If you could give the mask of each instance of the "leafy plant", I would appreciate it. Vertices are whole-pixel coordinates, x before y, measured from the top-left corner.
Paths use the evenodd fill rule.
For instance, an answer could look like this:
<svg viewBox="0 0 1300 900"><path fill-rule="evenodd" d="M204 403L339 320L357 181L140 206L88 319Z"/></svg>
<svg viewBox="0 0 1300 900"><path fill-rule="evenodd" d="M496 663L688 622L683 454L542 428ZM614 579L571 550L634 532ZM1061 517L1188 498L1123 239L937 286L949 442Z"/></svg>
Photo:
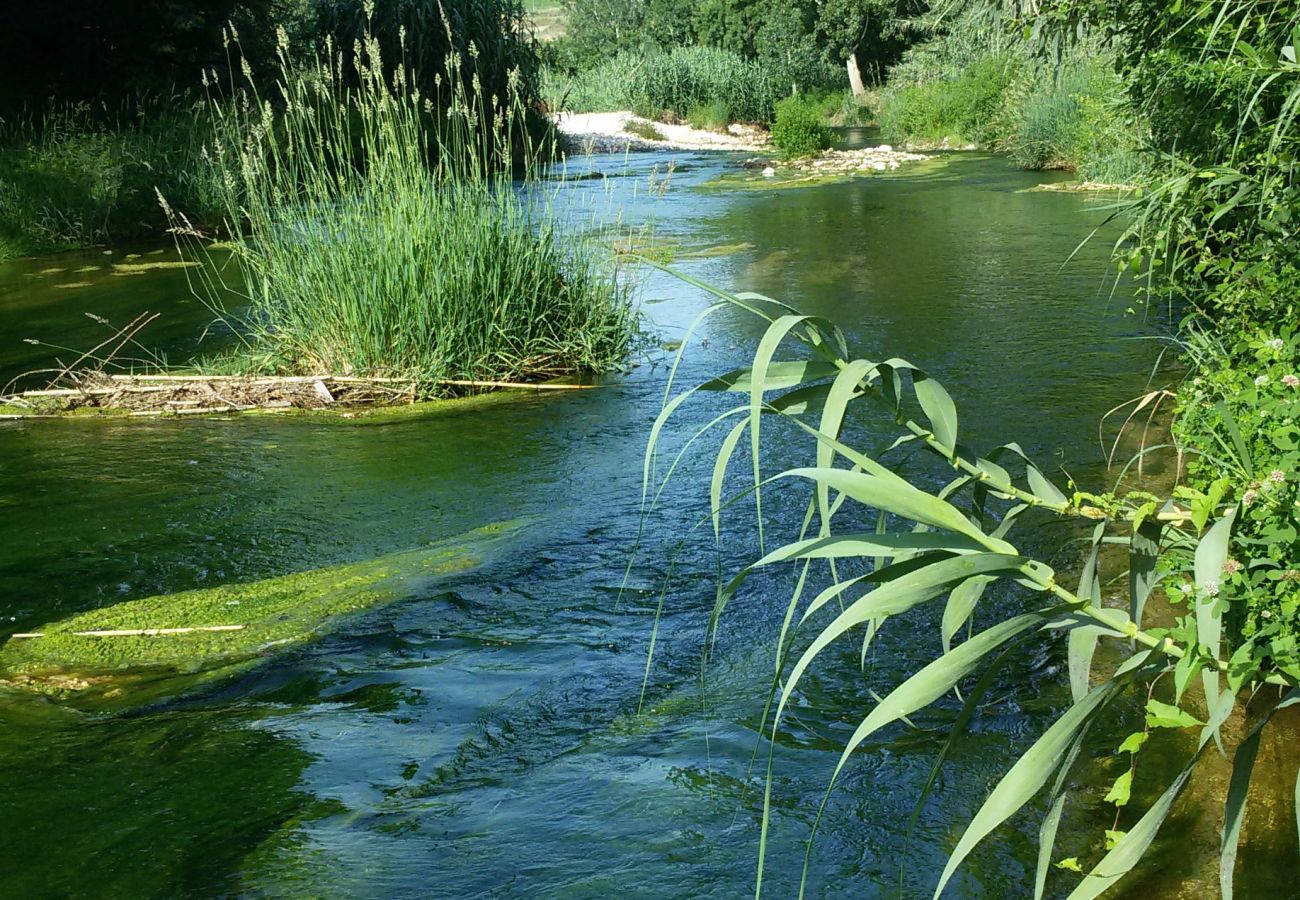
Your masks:
<svg viewBox="0 0 1300 900"><path fill-rule="evenodd" d="M679 361L696 327L719 310L737 308L768 322L751 365L674 395L673 377L647 446L644 491L647 503L662 490L656 457L660 440L678 409L704 391L739 397L691 438L687 446L722 425L725 433L713 466L707 521L720 541L723 515L734 504L753 501L762 545L764 497L776 490L797 491L805 512L799 533L720 585L709 620L709 647L752 572L790 565L796 575L778 640L776 671L762 725L775 748L788 711L800 702L803 679L845 640L860 639L864 655L875 634L926 604L944 602L935 656L863 714L829 778L827 799L851 758L878 733L956 691L963 708L927 785L976 713L998 668L1033 636L1059 635L1067 644L1072 702L1001 778L957 842L938 881L937 898L975 847L1046 789L1048 799L1032 896L1043 897L1049 880L1070 869L1085 873L1069 896L1089 900L1115 885L1140 862L1226 721L1250 695L1264 706L1235 753L1233 776L1225 794L1221 865L1224 894L1230 897L1238 842L1260 735L1276 711L1300 702L1296 674L1261 657L1242 666L1242 647L1225 628L1224 584L1239 507L1223 505L1227 491L1190 491L1171 502L1146 494L1068 494L1052 483L1015 443L980 454L962 444L957 405L929 374L900 358L878 361L852 357L837 326L756 294L733 295L693 280L716 299L687 331ZM1134 768L1122 772L1107 795L1123 818L1087 865L1073 857L1052 866L1056 836L1087 734L1131 696L1142 698L1148 729L1122 741L1121 752L1137 754L1152 729L1190 731L1195 740L1181 770L1167 783L1143 788L1156 798L1142 813L1133 810ZM1085 523L1090 534L1078 586L1013 542L1014 529L1033 509ZM946 477L942 489L927 489L913 459L908 476L843 442L852 411L869 403L880 410L876 421L895 425L897 437L889 447L929 458ZM780 426L805 435L816 447L809 464L777 473L765 472L763 435ZM1188 584L1185 614L1170 628L1143 623L1147 600L1161 579ZM1128 602L1120 609L1103 603L1105 545L1123 548L1127 557ZM991 621L984 596L998 585L1022 593L1017 613ZM762 890L775 762L769 753L756 891ZM728 470L744 447L748 488L726 496ZM1098 672L1097 649L1104 639L1123 655L1120 664ZM1189 687L1198 676L1205 698L1204 720L1189 713ZM1172 692L1153 697L1155 687L1172 683Z"/></svg>
<svg viewBox="0 0 1300 900"><path fill-rule="evenodd" d="M832 146L833 134L824 122L820 105L814 101L807 100L799 95L781 100L776 106L776 114L771 129L771 142L787 157L804 157L814 155Z"/></svg>
<svg viewBox="0 0 1300 900"><path fill-rule="evenodd" d="M721 101L714 102L693 107L687 117L688 121L693 128L704 130L719 131L725 131L731 120L731 112L725 103Z"/></svg>

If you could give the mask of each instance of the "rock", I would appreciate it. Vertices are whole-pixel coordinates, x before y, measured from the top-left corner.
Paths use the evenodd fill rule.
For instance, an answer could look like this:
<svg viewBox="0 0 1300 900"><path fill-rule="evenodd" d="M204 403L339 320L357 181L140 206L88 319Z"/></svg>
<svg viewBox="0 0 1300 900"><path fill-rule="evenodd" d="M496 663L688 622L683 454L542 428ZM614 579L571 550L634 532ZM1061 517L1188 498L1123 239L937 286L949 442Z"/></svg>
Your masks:
<svg viewBox="0 0 1300 900"><path fill-rule="evenodd" d="M767 178L771 178L775 176L776 172L774 168L768 165L763 171L763 177Z"/></svg>
<svg viewBox="0 0 1300 900"><path fill-rule="evenodd" d="M882 153L892 153L893 149L891 145L885 144L877 146L876 150Z"/></svg>

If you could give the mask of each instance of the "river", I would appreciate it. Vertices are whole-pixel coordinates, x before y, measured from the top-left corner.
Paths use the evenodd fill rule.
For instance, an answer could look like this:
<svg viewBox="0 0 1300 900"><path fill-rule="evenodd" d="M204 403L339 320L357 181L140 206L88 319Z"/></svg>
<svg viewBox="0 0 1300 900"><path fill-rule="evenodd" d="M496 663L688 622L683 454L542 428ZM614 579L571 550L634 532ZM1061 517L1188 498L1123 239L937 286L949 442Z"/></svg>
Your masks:
<svg viewBox="0 0 1300 900"><path fill-rule="evenodd" d="M228 683L128 714L89 718L48 702L0 697L0 895L15 897L742 897L752 895L766 746L757 730L789 573L758 579L725 618L718 652L701 689L699 649L716 578L713 541L694 526L706 501L711 452L691 456L648 526L622 603L618 592L638 529L642 451L663 396L667 353L649 352L639 367L593 391L516 398L404 421L330 423L312 419L0 422L0 636L116 601L366 559L521 515L535 520L511 551L430 591L354 619L347 628ZM667 155L639 154L574 163L603 176L565 186L576 209L613 208L685 248L679 268L728 288L759 291L841 323L860 354L913 359L945 383L961 408L965 441L982 448L1017 439L1062 484L1061 468L1091 487L1106 486L1096 424L1105 411L1143 390L1161 349L1140 317L1123 315L1126 287L1114 298L1104 238L1065 261L1103 216L1086 196L1028 191L1051 176L1019 172L997 157L961 153L894 174L795 190L707 190L732 161L683 153L662 197L647 184ZM942 708L869 744L841 780L811 854L810 897L897 896L929 895L947 852L997 777L1066 700L1060 648L1046 642L1011 666L941 777L909 844L904 827L953 712ZM120 326L145 309L162 315L140 341L179 360L204 351L195 341L212 316L189 295L184 270L160 267L123 275L126 251L76 253L0 264L0 373L4 379L69 355L24 339L84 350L108 334L87 312ZM937 614L925 612L881 637L863 673L850 646L811 676L777 747L765 892L792 897L803 865L803 839L856 711L938 648ZM1021 897L1032 880L1037 820L1020 816L963 867L950 896ZM761 329L734 313L710 318L678 377L688 385L746 363ZM696 289L656 271L641 286L642 307L659 342L669 344L709 301ZM689 536L669 590L644 713L636 714L659 587L683 535ZM721 559L729 571L753 556L752 512L732 515ZM798 503L777 498L767 510L767 528L785 538L797 528ZM672 426L672 444L713 415L707 402ZM773 449L773 466L808 450L792 438ZM1049 551L1062 533L1047 526L1029 541ZM171 260L147 247L131 264ZM688 251L741 244L725 256ZM991 602L1022 603L1012 591Z"/></svg>

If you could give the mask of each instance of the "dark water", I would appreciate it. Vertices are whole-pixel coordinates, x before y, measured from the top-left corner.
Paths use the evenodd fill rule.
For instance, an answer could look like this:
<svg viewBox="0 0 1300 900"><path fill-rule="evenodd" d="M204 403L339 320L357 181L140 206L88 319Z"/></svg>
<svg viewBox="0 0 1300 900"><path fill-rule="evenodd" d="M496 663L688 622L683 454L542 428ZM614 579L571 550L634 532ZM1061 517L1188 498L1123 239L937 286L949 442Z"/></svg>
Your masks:
<svg viewBox="0 0 1300 900"><path fill-rule="evenodd" d="M741 897L752 893L766 745L757 731L788 582L776 572L736 600L703 688L699 676L701 636L714 591L715 551L697 523L712 462L707 451L688 460L648 529L627 597L616 598L637 529L643 444L662 397L666 367L660 356L598 391L516 399L461 413L384 424L344 425L295 420L0 423L0 635L119 600L375 557L518 515L539 520L508 554L431 592L355 619L346 630L205 693L115 718L90 719L44 702L0 699L0 895L18 897ZM723 162L685 157L664 197L654 199L645 178L662 157L599 160L613 178L579 183L594 215L614 207L689 247L749 243L733 256L681 261L682 269L734 288L758 290L841 322L862 354L907 356L943 379L961 406L966 440L979 447L1016 439L1045 463L1100 485L1097 417L1142 389L1158 351L1138 321L1108 314L1105 248L1099 242L1059 267L1099 218L1079 196L1023 192L1040 180L988 157L963 157L903 174L797 191L702 193ZM840 783L811 856L811 897L876 897L904 893L927 897L947 852L994 780L1060 701L1059 649L1043 644L1013 667L939 781L909 845L904 826L953 712L938 710L868 746ZM798 881L807 830L854 714L938 647L937 616L926 613L885 633L863 673L850 646L811 675L775 751L774 811L765 890L790 897ZM71 271L106 259L94 253L0 266L0 369L8 376L48 362L48 349L21 342L28 337L81 349L103 330L85 311L122 323L144 308L164 313L152 341L182 359L209 318L175 269L130 276ZM1036 822L1021 818L974 856L950 891L954 897L1023 897L1032 874ZM759 329L730 312L711 318L680 376L687 385L746 362ZM669 341L708 303L697 291L658 273L643 285L644 311ZM659 586L683 535L689 535L669 591L644 714L636 711ZM751 513L735 514L721 565L733 570L753 552ZM790 536L801 500L775 495L767 510L773 535ZM672 429L674 443L714 414L707 401ZM772 460L797 459L807 445L778 435Z"/></svg>

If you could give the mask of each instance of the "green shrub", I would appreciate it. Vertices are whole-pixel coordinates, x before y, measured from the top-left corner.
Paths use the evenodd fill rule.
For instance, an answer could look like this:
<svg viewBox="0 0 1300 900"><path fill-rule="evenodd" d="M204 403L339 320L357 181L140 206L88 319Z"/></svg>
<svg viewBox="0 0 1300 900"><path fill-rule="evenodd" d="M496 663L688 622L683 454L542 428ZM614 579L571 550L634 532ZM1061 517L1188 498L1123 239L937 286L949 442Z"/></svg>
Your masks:
<svg viewBox="0 0 1300 900"><path fill-rule="evenodd" d="M666 138L662 131L653 123L640 120L633 120L628 122L624 127L625 132L644 139L656 141L664 141Z"/></svg>
<svg viewBox="0 0 1300 900"><path fill-rule="evenodd" d="M1206 336L1192 337L1192 355L1201 362L1179 391L1174 433L1187 458L1188 487L1239 506L1234 546L1238 552L1223 571L1220 596L1229 604L1225 619L1235 643L1251 658L1266 660L1294 677L1300 677L1300 588L1300 533L1297 529L1300 479L1300 338L1293 319L1279 329L1251 329L1225 346ZM1170 590L1171 598L1182 600L1178 590Z"/></svg>
<svg viewBox="0 0 1300 900"><path fill-rule="evenodd" d="M697 129L717 131L725 131L732 119L729 108L723 101L715 101L708 104L703 104L693 107L688 114L687 118L690 125Z"/></svg>
<svg viewBox="0 0 1300 900"><path fill-rule="evenodd" d="M833 142L833 134L824 122L820 105L815 101L796 96L783 99L776 104L776 113L771 129L771 139L785 157L803 157L813 155L830 147Z"/></svg>
<svg viewBox="0 0 1300 900"><path fill-rule="evenodd" d="M989 143L997 139L998 111L1004 106L1004 94L1020 72L1023 62L1012 56L1000 53L983 56L957 75L919 84L892 84L882 95L879 121L884 137L895 141L928 142Z"/></svg>

